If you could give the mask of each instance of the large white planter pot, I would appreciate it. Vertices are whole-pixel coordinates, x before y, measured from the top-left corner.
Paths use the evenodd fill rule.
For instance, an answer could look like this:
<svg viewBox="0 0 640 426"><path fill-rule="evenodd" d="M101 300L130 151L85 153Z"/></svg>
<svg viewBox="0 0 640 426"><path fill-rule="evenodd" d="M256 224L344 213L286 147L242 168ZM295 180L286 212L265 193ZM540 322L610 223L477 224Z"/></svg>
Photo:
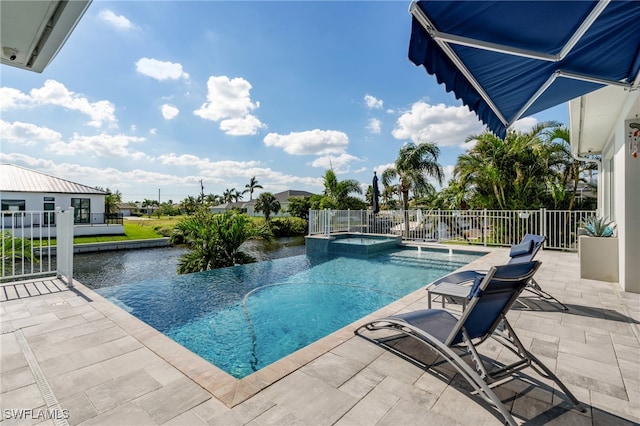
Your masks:
<svg viewBox="0 0 640 426"><path fill-rule="evenodd" d="M582 278L610 282L619 282L618 267L618 238L614 237L601 237L579 236L579 243L580 277Z"/></svg>

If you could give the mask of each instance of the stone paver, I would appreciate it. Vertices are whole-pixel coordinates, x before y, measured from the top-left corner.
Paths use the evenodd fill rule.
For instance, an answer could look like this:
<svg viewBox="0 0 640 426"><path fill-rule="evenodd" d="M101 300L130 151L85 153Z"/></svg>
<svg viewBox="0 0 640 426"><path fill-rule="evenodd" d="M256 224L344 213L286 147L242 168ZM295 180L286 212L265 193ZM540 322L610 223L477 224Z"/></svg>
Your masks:
<svg viewBox="0 0 640 426"><path fill-rule="evenodd" d="M283 425L331 425L502 424L499 413L470 392L468 388L448 365L437 366L438 375L425 371L351 333L362 320L242 380L236 380L78 283L74 291L65 290L55 279L2 287L0 309L0 381L2 425L54 424L41 419L6 417L16 410L46 409L46 402L14 334L20 328L61 408L68 411L70 425ZM520 424L625 425L640 424L640 295L620 292L617 284L579 279L577 254L543 251L537 256L543 263L536 277L541 286L571 308L563 312L554 301L544 301L526 292L521 300L527 305L517 305L508 315L524 345L558 375L587 408L585 412L567 408L563 397L550 382L525 369L523 379L511 381L494 389ZM370 315L371 319L398 312L427 307L426 292L421 290ZM479 270L506 261L508 251L499 249L469 265ZM494 342L487 342L481 353L505 363L514 357Z"/></svg>

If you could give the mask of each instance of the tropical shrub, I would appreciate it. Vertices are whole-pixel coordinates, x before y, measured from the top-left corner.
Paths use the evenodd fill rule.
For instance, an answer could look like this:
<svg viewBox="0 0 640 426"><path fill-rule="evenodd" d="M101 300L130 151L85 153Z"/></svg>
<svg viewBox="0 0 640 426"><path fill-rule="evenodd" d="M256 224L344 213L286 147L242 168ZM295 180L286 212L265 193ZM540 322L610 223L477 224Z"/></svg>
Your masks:
<svg viewBox="0 0 640 426"><path fill-rule="evenodd" d="M38 263L38 259L33 254L33 248L30 240L28 239L17 238L9 231L5 231L2 235L2 249L1 251L2 261L4 265L4 270L8 271L11 270L12 263L16 261L24 261Z"/></svg>
<svg viewBox="0 0 640 426"><path fill-rule="evenodd" d="M270 229L275 237L282 237L303 235L307 234L308 224L306 220L296 217L279 217L270 220Z"/></svg>
<svg viewBox="0 0 640 426"><path fill-rule="evenodd" d="M226 212L222 214L213 214L200 211L193 216L187 218L178 223L176 227L175 239L181 238L190 250L179 259L177 270L178 274L197 272L253 262L254 258L240 250L240 246L246 241L253 238L271 240L272 235L267 226L255 226L246 215L233 212Z"/></svg>

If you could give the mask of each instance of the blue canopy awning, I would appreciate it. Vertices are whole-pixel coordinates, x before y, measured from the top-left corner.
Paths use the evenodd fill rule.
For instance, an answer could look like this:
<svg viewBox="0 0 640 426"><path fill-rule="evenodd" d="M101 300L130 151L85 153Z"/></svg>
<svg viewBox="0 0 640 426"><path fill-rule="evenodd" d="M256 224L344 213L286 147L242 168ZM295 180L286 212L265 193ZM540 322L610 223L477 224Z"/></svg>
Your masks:
<svg viewBox="0 0 640 426"><path fill-rule="evenodd" d="M412 2L410 11L413 16L409 58L415 65L421 65L469 108L497 135L504 138L507 128L520 118L542 111L607 85L619 85L637 89L640 77L640 1L424 1Z"/></svg>

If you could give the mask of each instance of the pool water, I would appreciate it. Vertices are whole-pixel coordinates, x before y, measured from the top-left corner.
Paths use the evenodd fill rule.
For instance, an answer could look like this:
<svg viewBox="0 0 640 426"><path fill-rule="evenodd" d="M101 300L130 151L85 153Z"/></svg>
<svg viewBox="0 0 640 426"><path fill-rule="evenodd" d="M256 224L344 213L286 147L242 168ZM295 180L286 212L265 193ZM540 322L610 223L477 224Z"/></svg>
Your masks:
<svg viewBox="0 0 640 426"><path fill-rule="evenodd" d="M242 378L406 295L477 258L480 254L467 253L450 255L442 251L400 249L365 257L342 257L327 255L302 255L215 270L96 289L97 292L200 356L237 378Z"/></svg>

